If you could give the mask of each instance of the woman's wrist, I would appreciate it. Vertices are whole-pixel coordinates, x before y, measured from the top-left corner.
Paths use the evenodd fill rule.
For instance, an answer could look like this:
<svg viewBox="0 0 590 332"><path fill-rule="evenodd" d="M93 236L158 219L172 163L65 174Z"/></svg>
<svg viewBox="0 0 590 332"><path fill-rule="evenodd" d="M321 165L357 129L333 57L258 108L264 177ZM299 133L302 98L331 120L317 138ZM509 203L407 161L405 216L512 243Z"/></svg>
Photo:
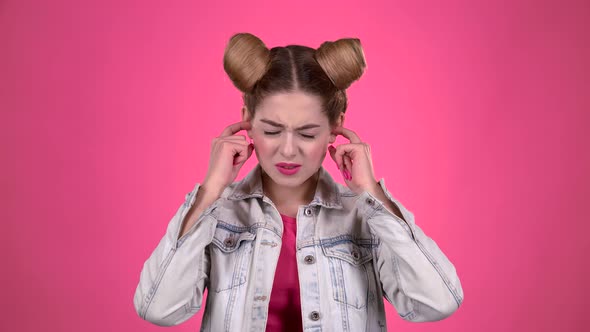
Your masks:
<svg viewBox="0 0 590 332"><path fill-rule="evenodd" d="M194 202L186 216L180 231L179 238L186 234L190 228L194 225L202 213L212 204L220 197L220 192L216 190L212 190L201 185L197 191L196 197Z"/></svg>
<svg viewBox="0 0 590 332"><path fill-rule="evenodd" d="M214 185L207 183L203 183L199 188L197 195L200 193L202 194L201 197L215 200L220 197L224 189L219 186Z"/></svg>

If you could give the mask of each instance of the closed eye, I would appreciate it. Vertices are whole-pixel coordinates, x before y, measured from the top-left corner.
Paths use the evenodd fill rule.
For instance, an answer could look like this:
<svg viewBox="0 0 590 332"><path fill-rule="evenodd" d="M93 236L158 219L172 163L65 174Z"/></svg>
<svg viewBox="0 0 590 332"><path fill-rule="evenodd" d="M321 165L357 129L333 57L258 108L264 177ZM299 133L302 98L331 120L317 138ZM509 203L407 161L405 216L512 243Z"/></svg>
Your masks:
<svg viewBox="0 0 590 332"><path fill-rule="evenodd" d="M267 135L276 135L280 133L281 132L272 132L264 131L264 134ZM311 139L315 138L315 136L302 134L300 135L306 138Z"/></svg>

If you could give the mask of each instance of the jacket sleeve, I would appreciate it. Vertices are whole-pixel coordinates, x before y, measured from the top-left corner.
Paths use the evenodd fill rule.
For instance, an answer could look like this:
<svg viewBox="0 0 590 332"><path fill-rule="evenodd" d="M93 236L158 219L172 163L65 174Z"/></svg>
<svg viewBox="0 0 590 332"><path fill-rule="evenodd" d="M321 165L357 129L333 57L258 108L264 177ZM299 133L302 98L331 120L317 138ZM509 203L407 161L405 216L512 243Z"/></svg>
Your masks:
<svg viewBox="0 0 590 332"><path fill-rule="evenodd" d="M429 237L415 224L414 215L389 193L383 178L378 182L385 194L399 209L405 221L389 211L382 202L366 191L360 194L356 203L362 218L367 222L372 232L379 240L374 263L381 282L385 298L395 307L399 315L405 320L416 322L436 321L444 319L456 311L463 301L463 290L455 268L449 260L433 240Z"/></svg>
<svg viewBox="0 0 590 332"><path fill-rule="evenodd" d="M212 213L215 209L216 203L211 204L200 216L198 220L182 238L178 239L181 225L184 218L194 203L200 184L197 183L192 192L187 194L183 203L169 222L165 235L144 264L140 275L140 279L134 295L134 306L139 316L143 319L160 326L170 326L179 324L190 318L201 308L204 290L208 282L209 268L210 264L208 246L211 243L217 222Z"/></svg>

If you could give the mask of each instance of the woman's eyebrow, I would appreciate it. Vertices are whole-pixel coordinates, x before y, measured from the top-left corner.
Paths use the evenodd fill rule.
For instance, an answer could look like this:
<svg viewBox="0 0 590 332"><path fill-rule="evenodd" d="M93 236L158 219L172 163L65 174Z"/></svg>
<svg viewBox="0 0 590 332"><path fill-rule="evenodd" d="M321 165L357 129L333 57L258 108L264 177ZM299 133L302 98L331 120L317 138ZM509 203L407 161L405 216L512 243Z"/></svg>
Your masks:
<svg viewBox="0 0 590 332"><path fill-rule="evenodd" d="M262 119L259 121L266 123L275 127L284 128L286 127L283 125L267 119ZM296 128L296 130L301 130L314 128L318 127L322 127L320 125L316 124L306 124L306 125Z"/></svg>

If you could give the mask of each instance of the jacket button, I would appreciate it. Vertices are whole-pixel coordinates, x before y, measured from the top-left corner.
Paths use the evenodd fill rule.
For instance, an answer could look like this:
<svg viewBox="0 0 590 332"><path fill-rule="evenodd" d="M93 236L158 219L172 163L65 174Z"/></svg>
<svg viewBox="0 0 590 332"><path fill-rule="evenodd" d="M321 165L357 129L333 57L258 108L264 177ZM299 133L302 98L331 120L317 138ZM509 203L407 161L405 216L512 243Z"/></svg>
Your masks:
<svg viewBox="0 0 590 332"><path fill-rule="evenodd" d="M320 319L320 313L316 311L312 311L309 316L310 319L314 321L316 321Z"/></svg>
<svg viewBox="0 0 590 332"><path fill-rule="evenodd" d="M307 255L304 259L305 263L309 264L313 264L315 261L315 257L311 255Z"/></svg>
<svg viewBox="0 0 590 332"><path fill-rule="evenodd" d="M375 204L375 200L371 198L367 198L366 201L369 205L373 206Z"/></svg>
<svg viewBox="0 0 590 332"><path fill-rule="evenodd" d="M352 251L352 255L355 260L359 260L360 256L360 253L359 252L355 250L356 251Z"/></svg>
<svg viewBox="0 0 590 332"><path fill-rule="evenodd" d="M306 208L304 212L306 216L311 216L312 214L312 212L310 208Z"/></svg>
<svg viewBox="0 0 590 332"><path fill-rule="evenodd" d="M233 247L235 243L234 239L230 237L229 237L224 240L224 244L229 247Z"/></svg>

